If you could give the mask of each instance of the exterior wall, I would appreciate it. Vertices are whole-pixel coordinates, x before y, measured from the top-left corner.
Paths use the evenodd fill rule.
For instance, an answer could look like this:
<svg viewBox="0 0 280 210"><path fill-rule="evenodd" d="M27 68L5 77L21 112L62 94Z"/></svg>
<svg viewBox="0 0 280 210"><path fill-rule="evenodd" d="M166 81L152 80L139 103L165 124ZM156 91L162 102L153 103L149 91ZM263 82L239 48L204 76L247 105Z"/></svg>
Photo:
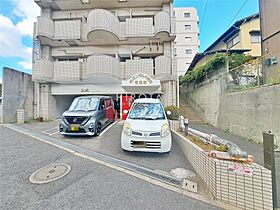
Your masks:
<svg viewBox="0 0 280 210"><path fill-rule="evenodd" d="M280 53L279 49L280 37L280 22L275 20L280 20L280 15L279 11L280 7L280 3L279 1L269 0L259 0L260 4L261 31L262 35L262 55L265 56L265 59L276 57L276 58L278 62L276 65L264 66L265 75L265 80L268 82L273 79L278 75L280 74Z"/></svg>
<svg viewBox="0 0 280 210"><path fill-rule="evenodd" d="M17 116L17 109L24 109L24 116L25 120L33 119L33 89L34 85L31 79L31 75L8 68L4 67L3 70L3 82L2 87L3 85L2 100L2 107L3 113L2 122L7 123L12 122L16 122Z"/></svg>
<svg viewBox="0 0 280 210"><path fill-rule="evenodd" d="M252 31L260 31L260 20L261 19L257 18L247 22L240 26L240 48L243 49L250 49L252 50L247 53L255 57L260 57L261 55L261 43L251 43L251 37L249 32Z"/></svg>
<svg viewBox="0 0 280 210"><path fill-rule="evenodd" d="M175 56L176 54L177 64L177 75L184 75L198 50L200 44L198 36L199 34L198 22L199 20L197 13L197 10L194 8L185 7L187 8L174 8L176 20L176 37L174 46L176 49ZM189 54L186 54L186 49L191 49L193 53ZM185 13L190 13L190 17L185 19L184 14ZM191 25L191 29L186 31L185 26L186 25ZM187 42L185 37L191 37L191 41L189 43Z"/></svg>
<svg viewBox="0 0 280 210"><path fill-rule="evenodd" d="M231 40L233 38L238 34L239 34L240 40L240 42L230 48L231 49L250 49L249 53L248 51L247 53L255 57L257 57L261 56L261 43L251 43L251 37L249 32L252 31L260 31L260 20L259 18L255 18L250 21L241 24L239 32L235 33L229 38L227 38L227 40ZM221 40L218 42L207 51L227 49L227 43L223 40Z"/></svg>

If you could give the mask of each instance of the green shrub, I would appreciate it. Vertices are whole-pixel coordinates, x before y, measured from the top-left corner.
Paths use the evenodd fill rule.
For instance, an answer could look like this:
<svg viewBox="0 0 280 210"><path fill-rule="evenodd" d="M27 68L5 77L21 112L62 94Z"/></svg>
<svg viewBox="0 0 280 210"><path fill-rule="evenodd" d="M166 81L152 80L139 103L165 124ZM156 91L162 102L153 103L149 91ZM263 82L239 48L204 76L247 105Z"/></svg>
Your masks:
<svg viewBox="0 0 280 210"><path fill-rule="evenodd" d="M171 114L166 116L168 117L167 118L170 120L178 120L180 115L182 114L182 113L179 108L178 108L175 106L168 106L164 108L165 110L165 112L170 111L171 111Z"/></svg>
<svg viewBox="0 0 280 210"><path fill-rule="evenodd" d="M185 84L186 84L193 81L198 82L202 81L205 76L210 73L216 70L225 65L227 60L229 61L229 68L231 69L241 65L253 59L253 57L248 55L240 54L232 53L234 54L217 53L211 57L206 63L196 67L192 70L187 72L184 76L179 78L180 85Z"/></svg>

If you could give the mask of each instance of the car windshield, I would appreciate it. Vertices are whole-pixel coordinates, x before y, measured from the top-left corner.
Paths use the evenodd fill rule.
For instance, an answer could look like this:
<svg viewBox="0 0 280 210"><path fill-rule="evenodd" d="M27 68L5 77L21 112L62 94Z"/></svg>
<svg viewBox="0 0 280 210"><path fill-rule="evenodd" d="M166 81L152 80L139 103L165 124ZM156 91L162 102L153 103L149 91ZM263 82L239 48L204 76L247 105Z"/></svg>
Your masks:
<svg viewBox="0 0 280 210"><path fill-rule="evenodd" d="M91 111L95 111L97 108L98 103L98 99L96 98L76 98L72 103L69 109L69 111L86 111L84 112Z"/></svg>
<svg viewBox="0 0 280 210"><path fill-rule="evenodd" d="M129 115L129 119L139 119L150 120L165 119L164 111L161 104L159 103L135 103L131 110Z"/></svg>

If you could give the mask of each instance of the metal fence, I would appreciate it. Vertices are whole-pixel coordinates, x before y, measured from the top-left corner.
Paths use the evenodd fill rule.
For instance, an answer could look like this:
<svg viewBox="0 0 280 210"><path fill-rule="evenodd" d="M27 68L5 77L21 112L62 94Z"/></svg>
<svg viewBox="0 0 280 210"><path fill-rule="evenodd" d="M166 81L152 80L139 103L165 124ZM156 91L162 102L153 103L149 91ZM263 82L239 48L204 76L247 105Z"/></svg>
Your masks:
<svg viewBox="0 0 280 210"><path fill-rule="evenodd" d="M226 84L224 88L225 90L230 92L233 91L238 91L251 88L260 87L261 85L265 85L280 84L280 68L277 60L273 60L275 53L270 54L263 57L259 57L237 67L231 68L227 68L228 70L221 75ZM268 76L269 71L267 70L270 68L274 69L274 73L271 77L271 74Z"/></svg>

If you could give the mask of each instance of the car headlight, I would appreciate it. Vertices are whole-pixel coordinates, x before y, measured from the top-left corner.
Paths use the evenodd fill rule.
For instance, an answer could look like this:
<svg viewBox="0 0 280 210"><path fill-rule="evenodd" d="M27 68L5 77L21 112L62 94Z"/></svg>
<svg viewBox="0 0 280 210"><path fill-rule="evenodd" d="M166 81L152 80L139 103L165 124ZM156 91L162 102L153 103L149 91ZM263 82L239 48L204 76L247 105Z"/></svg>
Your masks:
<svg viewBox="0 0 280 210"><path fill-rule="evenodd" d="M161 137L165 137L169 135L170 133L170 129L168 124L164 124L161 129Z"/></svg>
<svg viewBox="0 0 280 210"><path fill-rule="evenodd" d="M129 136L131 136L132 131L131 128L130 124L127 122L124 124L123 131L123 132Z"/></svg>

